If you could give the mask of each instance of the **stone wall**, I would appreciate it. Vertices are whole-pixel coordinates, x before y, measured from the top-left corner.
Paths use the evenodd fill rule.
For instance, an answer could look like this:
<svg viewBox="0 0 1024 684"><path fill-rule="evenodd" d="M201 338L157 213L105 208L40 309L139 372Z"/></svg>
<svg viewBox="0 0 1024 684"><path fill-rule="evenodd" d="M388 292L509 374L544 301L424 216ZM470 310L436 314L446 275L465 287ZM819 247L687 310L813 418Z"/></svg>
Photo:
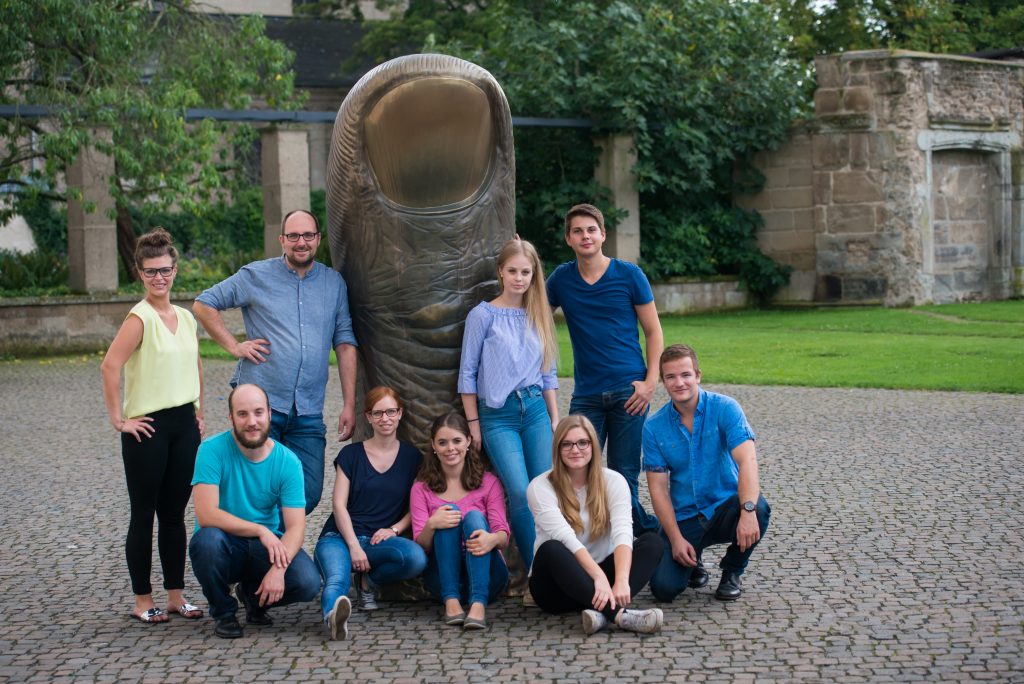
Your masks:
<svg viewBox="0 0 1024 684"><path fill-rule="evenodd" d="M104 348L110 343L131 307L139 301L139 295L110 295L51 298L16 298L0 299L0 354L51 353L56 352L93 351ZM224 320L229 330L236 335L244 332L241 315L238 310L224 312ZM177 293L173 303L190 310L196 293ZM199 331L201 336L206 337L205 331L200 324Z"/></svg>
<svg viewBox="0 0 1024 684"><path fill-rule="evenodd" d="M765 177L764 190L756 195L738 195L735 199L736 204L744 208L758 210L765 223L758 235L759 246L764 253L779 262L793 268L789 284L780 290L776 298L781 301L807 301L812 299L816 278L815 236L813 216L813 204L812 127L803 125L794 130L789 140L776 150L759 152L754 161Z"/></svg>
<svg viewBox="0 0 1024 684"><path fill-rule="evenodd" d="M30 354L64 352L95 351L108 346L131 307L138 302L138 295L85 296L53 298L16 298L0 299L0 354ZM675 314L743 308L748 305L748 294L738 281L724 279L712 281L678 281L653 285L656 305L660 314ZM236 309L222 313L229 332L238 336L245 333L240 311ZM197 293L175 293L174 304L190 310ZM201 337L208 338L201 324L198 331Z"/></svg>
<svg viewBox="0 0 1024 684"><path fill-rule="evenodd" d="M760 241L767 254L782 262L793 264L797 278L780 299L899 304L1009 298L1020 285L1022 269L1022 200L1019 152L1024 131L1024 64L899 51L868 51L818 57L814 120L794 131L789 142L777 151L758 156L757 163L767 179L765 190L753 198L737 197L738 204L759 209L766 217ZM795 266L811 261L799 224L790 228L788 215L800 216L812 213L814 287L809 287L808 269ZM801 178L810 166L813 188L807 205L795 204L802 196L786 185L791 174ZM797 157L809 147L809 157Z"/></svg>

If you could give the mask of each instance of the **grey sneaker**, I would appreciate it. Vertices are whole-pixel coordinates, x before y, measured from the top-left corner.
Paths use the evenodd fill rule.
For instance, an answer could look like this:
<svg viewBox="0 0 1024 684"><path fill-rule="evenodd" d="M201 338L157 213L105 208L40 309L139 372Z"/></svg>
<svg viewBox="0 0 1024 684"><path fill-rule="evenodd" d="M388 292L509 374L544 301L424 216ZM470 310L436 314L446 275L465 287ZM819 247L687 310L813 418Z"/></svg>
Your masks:
<svg viewBox="0 0 1024 684"><path fill-rule="evenodd" d="M656 608L641 610L622 610L616 618L616 625L621 629L646 634L652 634L660 631L663 623L663 613L661 609Z"/></svg>
<svg viewBox="0 0 1024 684"><path fill-rule="evenodd" d="M362 573L356 574L356 580L355 584L357 596L357 603L360 610L367 611L371 611L378 610L377 597L377 592L369 578ZM362 587L364 575L366 579L367 589Z"/></svg>
<svg viewBox="0 0 1024 684"><path fill-rule="evenodd" d="M325 618L325 622L329 628L332 640L343 640L347 638L348 634L348 629L347 622L352 610L352 605L348 596L342 595L336 600L332 609Z"/></svg>
<svg viewBox="0 0 1024 684"><path fill-rule="evenodd" d="M608 625L607 619L602 612L587 609L582 612L582 622L583 630L586 635L590 635L602 630Z"/></svg>

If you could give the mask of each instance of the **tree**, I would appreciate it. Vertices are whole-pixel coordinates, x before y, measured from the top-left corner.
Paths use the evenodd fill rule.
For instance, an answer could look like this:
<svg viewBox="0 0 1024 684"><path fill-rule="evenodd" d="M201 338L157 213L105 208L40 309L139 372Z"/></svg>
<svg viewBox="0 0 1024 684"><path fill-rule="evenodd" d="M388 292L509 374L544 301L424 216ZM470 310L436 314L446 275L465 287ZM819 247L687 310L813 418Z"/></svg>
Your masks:
<svg viewBox="0 0 1024 684"><path fill-rule="evenodd" d="M642 259L652 278L737 272L761 294L785 280L782 271L757 250L753 236L758 220L731 209L734 163L784 138L800 103L800 66L785 56L786 38L767 7L749 0L594 0L587 2L528 0L494 0L486 4L431 0L410 0L406 11L388 22L369 22L361 49L378 61L413 50L444 52L468 59L490 70L503 86L515 115L541 117L588 117L598 130L620 130L634 133L639 159L635 169L641 193ZM595 131L517 129L517 229L540 246L548 261L567 252L561 237L560 213L582 197L602 197L592 178L596 154L589 138Z"/></svg>
<svg viewBox="0 0 1024 684"><path fill-rule="evenodd" d="M162 209L173 205L195 211L215 196L226 194L242 180L235 151L251 146L252 128L209 121L185 122L186 108L246 109L258 98L274 109L298 106L293 93L292 56L284 46L265 37L263 20L256 15L237 19L192 12L192 0L170 0L156 4L146 0L39 0L0 3L0 104L36 105L51 108L47 119L14 118L0 119L0 185L25 197L64 200L78 192L74 187L62 192L64 169L85 145L92 144L115 160L115 175L108 180L115 201L119 252L128 273L135 278L131 254L135 240L130 208ZM112 143L94 140L89 127L103 126L112 130Z"/></svg>
<svg viewBox="0 0 1024 684"><path fill-rule="evenodd" d="M943 53L970 53L990 49L1024 47L1024 6L1017 0L832 0L828 2L813 0L765 0L774 10L792 38L789 49L796 58L809 63L814 55L864 49L891 48Z"/></svg>

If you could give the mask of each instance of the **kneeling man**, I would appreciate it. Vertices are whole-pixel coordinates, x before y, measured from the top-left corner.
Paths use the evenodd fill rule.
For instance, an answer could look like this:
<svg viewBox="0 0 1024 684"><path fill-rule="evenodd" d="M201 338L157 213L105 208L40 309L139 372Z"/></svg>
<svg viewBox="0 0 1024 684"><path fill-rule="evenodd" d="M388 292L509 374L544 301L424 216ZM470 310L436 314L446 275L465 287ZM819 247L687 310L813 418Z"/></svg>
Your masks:
<svg viewBox="0 0 1024 684"><path fill-rule="evenodd" d="M302 467L294 452L268 438L271 415L267 394L254 384L236 386L227 399L233 428L202 443L198 452L193 479L194 501L198 527L188 547L193 570L209 603L211 617L216 620L215 634L224 638L238 638L244 634L235 614L239 603L231 595L231 585L237 582L236 595L245 607L247 624L270 625L273 621L267 614L268 606L315 600L320 588L320 575L312 560L301 548L304 539L305 505Z"/></svg>
<svg viewBox="0 0 1024 684"><path fill-rule="evenodd" d="M698 360L693 348L678 344L667 347L660 357L660 373L671 401L645 422L643 433L643 456L653 508L661 524L666 551L649 584L656 600L673 601L689 584L703 549L716 544L729 544L720 564L722 574L715 598L725 601L736 600L741 594L740 578L756 545L765 534L771 513L768 503L760 493L754 434L739 404L731 397L701 390Z"/></svg>

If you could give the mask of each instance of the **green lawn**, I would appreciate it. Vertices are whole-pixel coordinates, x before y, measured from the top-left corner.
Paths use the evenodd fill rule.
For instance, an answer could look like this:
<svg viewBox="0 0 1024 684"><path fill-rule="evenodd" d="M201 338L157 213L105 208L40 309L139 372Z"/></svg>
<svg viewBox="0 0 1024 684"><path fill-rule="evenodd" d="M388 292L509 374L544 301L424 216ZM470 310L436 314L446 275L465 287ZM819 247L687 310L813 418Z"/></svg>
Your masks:
<svg viewBox="0 0 1024 684"><path fill-rule="evenodd" d="M911 309L887 309L878 307L748 311L661 317L667 344L681 342L692 345L700 354L705 383L769 384L840 387L868 387L1024 393L1024 301L918 307ZM566 328L559 324L560 375L571 377L573 358ZM202 347L204 357L231 358L216 345L205 341Z"/></svg>

